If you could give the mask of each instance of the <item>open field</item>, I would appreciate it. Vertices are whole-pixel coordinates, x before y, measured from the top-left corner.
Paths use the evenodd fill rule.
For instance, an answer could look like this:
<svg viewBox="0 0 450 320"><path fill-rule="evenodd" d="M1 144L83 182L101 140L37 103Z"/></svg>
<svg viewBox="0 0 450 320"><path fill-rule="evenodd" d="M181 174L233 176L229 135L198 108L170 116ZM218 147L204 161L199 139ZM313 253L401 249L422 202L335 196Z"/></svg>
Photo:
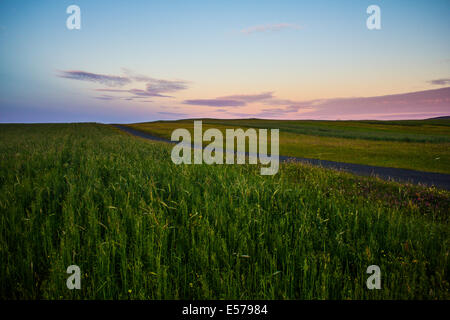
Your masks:
<svg viewBox="0 0 450 320"><path fill-rule="evenodd" d="M127 135L107 125L91 124L42 124L38 125L0 125L0 282L0 296L4 299L43 298L130 299L220 299L449 299L449 230L450 192L382 181L294 163L282 164L276 176L261 176L257 165L174 165L170 159L170 146L164 143L153 143ZM80 266L83 276L80 291L66 289L66 268L73 264ZM381 267L382 290L366 289L366 267L374 264ZM380 141L388 143L419 143L429 146L440 146L440 154L447 155L445 138L438 142ZM431 167L447 173L449 164ZM319 139L349 139L341 137L315 136ZM164 125L154 131L172 131ZM356 141L379 143L369 139L352 139ZM445 133L447 125L439 125Z"/></svg>
<svg viewBox="0 0 450 320"><path fill-rule="evenodd" d="M280 128L280 155L380 166L444 173L450 173L450 120L442 119L437 120L393 121L297 121L261 120L252 119L242 120L228 120L202 119L204 130L215 127L223 131L227 128L240 127L245 128ZM163 121L133 124L128 126L169 139L172 131L176 128L185 128L193 131L193 120L183 120L179 121Z"/></svg>

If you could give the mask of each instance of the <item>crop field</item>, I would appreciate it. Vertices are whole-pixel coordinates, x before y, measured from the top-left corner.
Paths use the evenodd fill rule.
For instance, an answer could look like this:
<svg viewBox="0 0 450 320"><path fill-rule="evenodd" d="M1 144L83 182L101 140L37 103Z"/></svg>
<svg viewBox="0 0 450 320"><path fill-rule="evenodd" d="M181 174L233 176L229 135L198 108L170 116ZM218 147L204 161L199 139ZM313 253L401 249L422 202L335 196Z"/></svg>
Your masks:
<svg viewBox="0 0 450 320"><path fill-rule="evenodd" d="M303 121L299 120L291 121L248 119L236 120L202 119L204 130L215 127L223 131L227 128L267 128L280 129L280 155L344 162L443 173L450 173L450 120L443 119L429 120L389 121ZM176 128L185 128L193 130L193 120L182 120L180 121L163 121L133 124L128 125L136 129L169 139L172 131Z"/></svg>
<svg viewBox="0 0 450 320"><path fill-rule="evenodd" d="M0 299L374 299L449 299L450 193L439 189L393 183L295 163L283 163L275 176L261 176L257 165L174 165L170 158L171 144L148 141L128 135L109 125L86 124L0 124ZM398 158L391 152L392 163L430 171L449 172L448 156L449 126L440 122L380 123L361 122L348 129L339 123L334 125L307 123L287 133L297 140L307 135L318 146L307 155L300 149L291 151L305 157L323 153L323 158L338 159L353 146L324 147L329 154L319 148L319 142L329 139L350 140L359 146L381 143L374 158L353 158L355 162L390 163L381 151L390 146L401 154L403 144L422 146L418 150L408 149ZM67 266L76 264L81 268L81 290L66 290ZM377 264L381 270L381 290L368 290L366 268ZM140 125L164 136L169 130L164 122ZM366 129L376 126L384 138L378 139ZM270 126L256 121L241 123L237 125ZM426 163L432 157L440 157L440 162ZM280 154L289 149L282 141Z"/></svg>

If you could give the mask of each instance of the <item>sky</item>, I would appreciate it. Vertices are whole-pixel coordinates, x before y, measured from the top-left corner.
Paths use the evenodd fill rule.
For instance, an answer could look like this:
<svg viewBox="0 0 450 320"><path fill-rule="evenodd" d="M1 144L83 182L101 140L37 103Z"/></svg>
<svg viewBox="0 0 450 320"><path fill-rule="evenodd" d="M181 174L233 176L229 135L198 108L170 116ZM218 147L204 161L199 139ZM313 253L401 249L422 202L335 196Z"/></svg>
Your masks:
<svg viewBox="0 0 450 320"><path fill-rule="evenodd" d="M344 0L288 1L279 0L199 1L191 0L175 1L104 1L100 0L40 1L0 0L0 122L87 122L122 123L207 117L214 118L321 119L327 120L390 119L419 119L450 115L450 0L419 1ZM365 23L370 15L366 11L370 5L380 6L381 30L369 30ZM67 29L66 22L70 15L65 11L71 4L80 7L80 29Z"/></svg>

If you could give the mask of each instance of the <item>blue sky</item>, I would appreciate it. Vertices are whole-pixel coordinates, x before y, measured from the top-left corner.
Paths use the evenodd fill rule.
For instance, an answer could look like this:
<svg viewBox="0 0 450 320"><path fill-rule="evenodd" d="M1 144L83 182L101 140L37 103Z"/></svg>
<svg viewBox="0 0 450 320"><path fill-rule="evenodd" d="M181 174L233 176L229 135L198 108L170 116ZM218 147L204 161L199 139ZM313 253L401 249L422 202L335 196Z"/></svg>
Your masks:
<svg viewBox="0 0 450 320"><path fill-rule="evenodd" d="M372 118L382 119L415 118L450 114L448 86L450 82L450 21L448 17L450 1L176 1L18 1L2 0L0 4L0 122L73 122L77 121L130 122L196 117L236 118L241 117L343 119ZM366 25L366 7L376 3L381 9L381 30L367 30ZM74 3L81 8L81 30L67 30L66 25L66 8ZM127 78L127 84L104 82L105 77ZM421 95L401 95L412 92L434 90ZM409 109L403 102L406 97L414 100Z"/></svg>

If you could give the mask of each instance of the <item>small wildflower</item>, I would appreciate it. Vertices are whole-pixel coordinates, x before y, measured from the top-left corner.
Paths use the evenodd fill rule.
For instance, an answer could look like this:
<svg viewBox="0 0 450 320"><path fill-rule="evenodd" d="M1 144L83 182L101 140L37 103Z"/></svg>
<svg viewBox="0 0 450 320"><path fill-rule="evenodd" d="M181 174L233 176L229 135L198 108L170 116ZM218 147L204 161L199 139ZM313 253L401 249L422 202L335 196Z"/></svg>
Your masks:
<svg viewBox="0 0 450 320"><path fill-rule="evenodd" d="M130 290L129 288L128 293L131 294L132 292L131 288Z"/></svg>
<svg viewBox="0 0 450 320"><path fill-rule="evenodd" d="M189 286L192 288L193 287L193 283L189 283Z"/></svg>

